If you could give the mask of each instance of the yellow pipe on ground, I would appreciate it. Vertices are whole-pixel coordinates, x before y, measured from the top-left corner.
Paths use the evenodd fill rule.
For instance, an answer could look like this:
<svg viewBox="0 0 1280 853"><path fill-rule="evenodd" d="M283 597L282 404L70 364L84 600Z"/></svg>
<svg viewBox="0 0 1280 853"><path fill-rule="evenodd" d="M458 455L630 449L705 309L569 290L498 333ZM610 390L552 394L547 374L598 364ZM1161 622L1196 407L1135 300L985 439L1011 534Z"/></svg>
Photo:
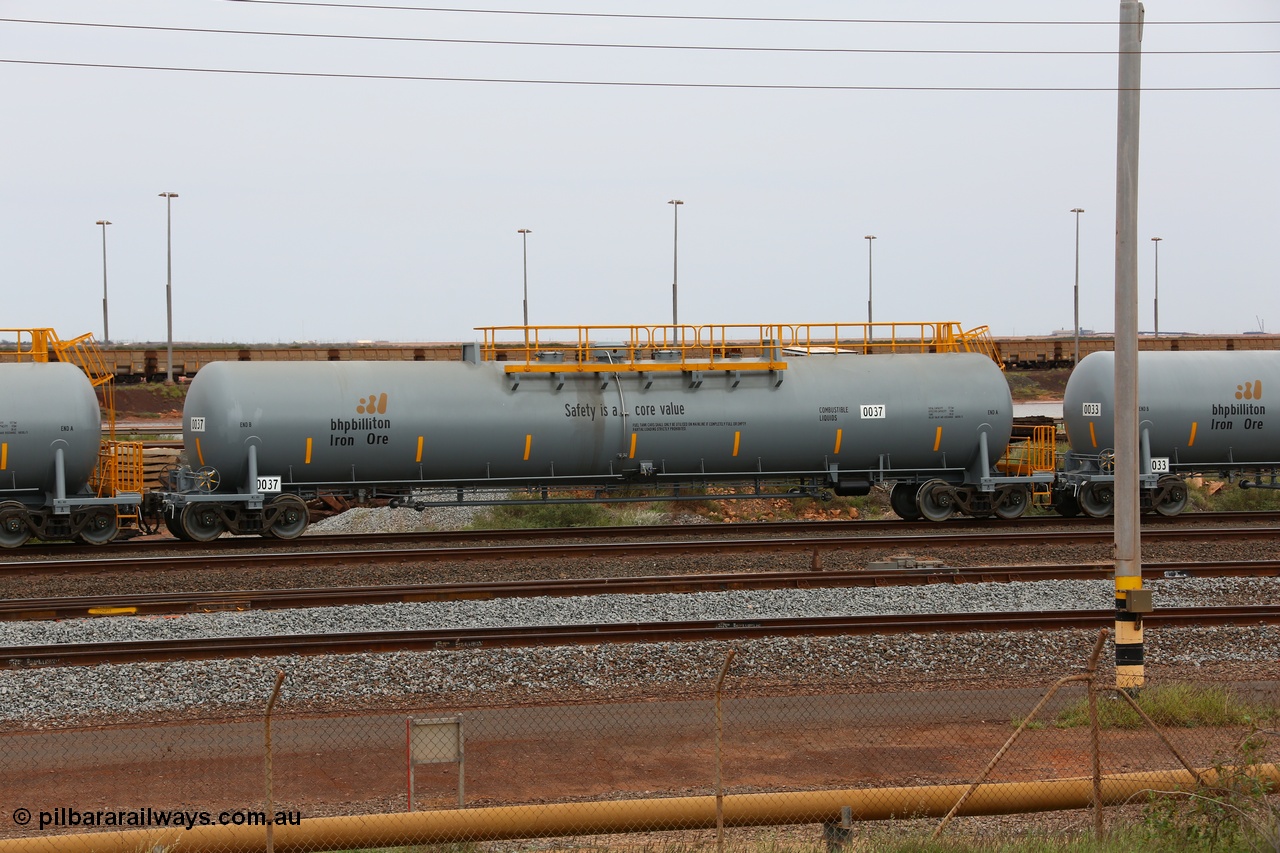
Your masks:
<svg viewBox="0 0 1280 853"><path fill-rule="evenodd" d="M304 819L301 826L277 825L273 836L276 853L543 837L557 837L684 829L707 829L716 826L715 796L584 802ZM967 784L902 788L836 790L730 795L723 800L725 826L764 826L838 822L843 806L851 806L853 818L862 821L944 816L968 788ZM56 850L60 853L129 853L172 845L183 853L264 851L265 827L198 826L192 829L137 830L71 835L50 835L0 840L0 853ZM1092 805L1092 778L1086 777L1060 780L990 784L980 786L959 814L973 816L1088 808ZM1101 783L1104 805L1121 804L1145 790L1187 790L1195 786L1192 775L1186 770L1104 776ZM1280 786L1280 770L1273 763L1252 768L1257 777ZM1206 783L1216 778L1212 770L1202 770Z"/></svg>

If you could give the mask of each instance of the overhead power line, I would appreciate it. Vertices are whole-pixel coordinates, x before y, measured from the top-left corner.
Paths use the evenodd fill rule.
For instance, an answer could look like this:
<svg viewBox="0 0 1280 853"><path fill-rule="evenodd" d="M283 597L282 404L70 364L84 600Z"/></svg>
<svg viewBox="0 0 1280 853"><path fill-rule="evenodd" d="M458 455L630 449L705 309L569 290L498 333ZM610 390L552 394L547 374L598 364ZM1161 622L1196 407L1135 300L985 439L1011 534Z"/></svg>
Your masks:
<svg viewBox="0 0 1280 853"><path fill-rule="evenodd" d="M643 44L476 39L293 32L187 27L182 27L8 18L0 18L0 23L11 23L158 32L280 37L362 41L500 46L514 46L699 51L759 52L881 55L981 55L1056 56L1060 55L1115 56L1119 52L1112 50L995 50L847 48ZM1256 50L1145 50L1144 55L1256 55L1280 53L1280 49L1260 49Z"/></svg>
<svg viewBox="0 0 1280 853"><path fill-rule="evenodd" d="M453 76L282 71L145 65L9 59L0 58L0 63L39 66L155 71L329 79L384 80L607 87L805 91L910 91L933 92L1115 92L1117 87L979 86L903 86L881 85L797 84L706 83L638 81L569 80L530 78L496 78ZM1142 87L1143 92L1280 91L1280 86L1214 86L1184 87Z"/></svg>
<svg viewBox="0 0 1280 853"><path fill-rule="evenodd" d="M477 14L652 20L681 20L782 23L920 24L943 25L984 25L1117 26L1117 21L956 20L817 18L634 14L590 12L571 12L434 7L374 4L316 2L312 0L223 0L235 3L371 10L408 11ZM1147 19L1144 25L1251 25L1280 24L1280 20L1246 21L1154 21Z"/></svg>

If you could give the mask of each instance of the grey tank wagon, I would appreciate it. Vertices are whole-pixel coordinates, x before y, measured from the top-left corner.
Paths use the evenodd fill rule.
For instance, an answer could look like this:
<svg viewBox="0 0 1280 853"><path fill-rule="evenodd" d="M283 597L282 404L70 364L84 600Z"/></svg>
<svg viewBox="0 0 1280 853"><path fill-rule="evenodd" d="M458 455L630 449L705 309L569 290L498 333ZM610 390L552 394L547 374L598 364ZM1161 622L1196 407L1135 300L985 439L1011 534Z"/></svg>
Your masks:
<svg viewBox="0 0 1280 853"><path fill-rule="evenodd" d="M562 353L539 354L525 366L480 358L480 347L467 346L460 362L211 363L200 370L188 391L183 417L186 463L149 502L175 535L204 542L230 531L293 538L307 526L306 500L328 494L414 505L583 499L598 500L668 500L715 483L752 483L745 496L864 494L874 485L893 484L892 505L903 517L944 519L956 512L1014 518L1029 505L1032 484L1052 481L1053 473L1005 477L995 467L1012 431L1012 401L1002 371L986 356L964 353L866 355L831 353L735 359L708 369L664 363L664 351L638 354L601 345L583 362L557 363Z"/></svg>

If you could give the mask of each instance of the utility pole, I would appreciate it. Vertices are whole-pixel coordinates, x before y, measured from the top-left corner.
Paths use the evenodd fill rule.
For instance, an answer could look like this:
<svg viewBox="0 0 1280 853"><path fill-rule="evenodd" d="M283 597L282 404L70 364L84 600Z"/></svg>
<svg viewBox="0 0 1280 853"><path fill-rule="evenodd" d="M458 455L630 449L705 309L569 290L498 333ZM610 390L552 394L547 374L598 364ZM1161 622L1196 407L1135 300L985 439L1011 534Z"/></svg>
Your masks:
<svg viewBox="0 0 1280 853"><path fill-rule="evenodd" d="M166 384L173 385L173 360L172 303L172 262L171 239L171 201L179 195L171 192L163 192L158 196L166 198L166 211L167 229L166 233L167 257L166 311L167 319L167 345Z"/></svg>
<svg viewBox="0 0 1280 853"><path fill-rule="evenodd" d="M103 344L109 343L108 306L107 273L106 232L106 226L113 224L109 221L104 219L96 221L96 225L101 226L102 236L103 278L103 321L104 325Z"/></svg>
<svg viewBox="0 0 1280 853"><path fill-rule="evenodd" d="M1130 607L1131 594L1142 590L1139 514L1138 355L1137 339L1138 323L1137 275L1138 261L1137 226L1142 22L1144 11L1138 0L1120 0L1119 46L1115 287L1115 472L1113 485L1115 561L1115 651L1116 687L1133 690L1144 686L1145 670L1141 613Z"/></svg>

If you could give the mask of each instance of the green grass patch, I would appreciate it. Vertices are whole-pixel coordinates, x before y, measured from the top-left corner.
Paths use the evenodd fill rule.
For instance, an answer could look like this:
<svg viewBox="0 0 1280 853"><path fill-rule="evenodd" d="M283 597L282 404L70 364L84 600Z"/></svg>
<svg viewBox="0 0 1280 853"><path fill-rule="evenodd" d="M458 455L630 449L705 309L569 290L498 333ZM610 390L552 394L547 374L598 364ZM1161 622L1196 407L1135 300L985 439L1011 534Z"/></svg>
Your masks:
<svg viewBox="0 0 1280 853"><path fill-rule="evenodd" d="M1226 687L1218 685L1201 686L1185 684L1167 684L1141 690L1136 698L1137 703L1156 725L1163 727L1208 727L1249 726L1277 719L1277 709L1253 705L1242 700ZM1136 729L1146 725L1133 708L1121 698L1112 694L1103 694L1098 703L1099 725L1105 729ZM1088 699L1082 699L1054 717L1054 725L1060 728L1089 726Z"/></svg>

